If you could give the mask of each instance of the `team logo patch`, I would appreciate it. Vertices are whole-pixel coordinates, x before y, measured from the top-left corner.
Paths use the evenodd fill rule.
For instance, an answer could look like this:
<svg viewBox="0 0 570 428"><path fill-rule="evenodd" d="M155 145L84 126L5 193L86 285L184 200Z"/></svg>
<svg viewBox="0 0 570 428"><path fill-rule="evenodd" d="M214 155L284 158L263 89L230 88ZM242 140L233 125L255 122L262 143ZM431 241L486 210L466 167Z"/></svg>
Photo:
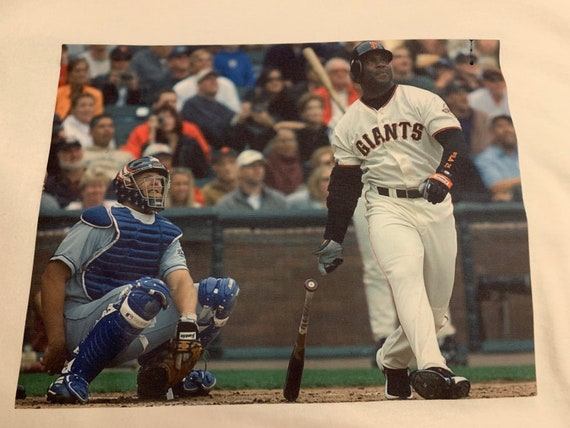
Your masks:
<svg viewBox="0 0 570 428"><path fill-rule="evenodd" d="M450 113L450 108L448 107L446 103L444 103L442 109L443 112L446 113Z"/></svg>

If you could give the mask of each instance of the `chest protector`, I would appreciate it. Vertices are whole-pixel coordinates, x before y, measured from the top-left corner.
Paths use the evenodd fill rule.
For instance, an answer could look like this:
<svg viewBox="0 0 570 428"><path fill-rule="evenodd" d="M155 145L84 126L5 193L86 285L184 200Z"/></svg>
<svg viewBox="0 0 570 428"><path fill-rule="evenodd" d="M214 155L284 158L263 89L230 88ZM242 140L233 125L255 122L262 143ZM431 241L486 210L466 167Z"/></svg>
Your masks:
<svg viewBox="0 0 570 428"><path fill-rule="evenodd" d="M88 297L92 299L98 299L111 290L115 288L135 281L143 276L158 277L161 258L169 245L182 235L181 230L165 218L155 213L154 224L145 224L134 218L128 208L112 207L109 213L104 207L96 207L83 212L82 221L96 228L105 228L114 227L116 232L113 241L99 252L86 264L82 277L83 287Z"/></svg>

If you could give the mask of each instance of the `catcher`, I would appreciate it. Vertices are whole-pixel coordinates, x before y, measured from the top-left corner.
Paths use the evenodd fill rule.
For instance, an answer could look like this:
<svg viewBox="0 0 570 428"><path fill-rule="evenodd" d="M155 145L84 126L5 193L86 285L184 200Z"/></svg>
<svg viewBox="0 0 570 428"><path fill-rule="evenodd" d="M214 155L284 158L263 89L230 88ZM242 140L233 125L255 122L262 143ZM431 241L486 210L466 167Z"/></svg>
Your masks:
<svg viewBox="0 0 570 428"><path fill-rule="evenodd" d="M239 287L232 278L206 278L195 285L189 272L180 242L181 230L157 212L163 210L170 180L167 168L154 157L144 157L127 163L114 180L118 203L109 209L101 206L87 209L59 246L42 276L41 293L42 310L48 341L42 363L48 374L61 374L47 389L47 400L56 403L86 403L89 398L88 386L103 369L137 358L141 365L137 377L137 391L139 398L164 398L169 388L178 396L206 394L216 385L214 374L204 370L192 370L204 350L227 321L236 303Z"/></svg>

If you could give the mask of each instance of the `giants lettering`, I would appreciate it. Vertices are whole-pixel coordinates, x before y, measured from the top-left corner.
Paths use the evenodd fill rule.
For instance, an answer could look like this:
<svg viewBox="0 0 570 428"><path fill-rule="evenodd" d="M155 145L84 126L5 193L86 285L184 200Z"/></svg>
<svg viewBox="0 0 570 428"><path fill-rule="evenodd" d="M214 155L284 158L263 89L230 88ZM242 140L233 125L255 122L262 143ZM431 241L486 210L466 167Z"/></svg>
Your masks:
<svg viewBox="0 0 570 428"><path fill-rule="evenodd" d="M361 138L354 143L356 147L365 157L369 154L371 150L376 148L387 141L401 139L406 140L410 138L415 141L421 140L423 134L424 126L419 123L412 124L409 122L398 122L400 123L384 124L382 131L379 126L373 128L370 133L363 134Z"/></svg>

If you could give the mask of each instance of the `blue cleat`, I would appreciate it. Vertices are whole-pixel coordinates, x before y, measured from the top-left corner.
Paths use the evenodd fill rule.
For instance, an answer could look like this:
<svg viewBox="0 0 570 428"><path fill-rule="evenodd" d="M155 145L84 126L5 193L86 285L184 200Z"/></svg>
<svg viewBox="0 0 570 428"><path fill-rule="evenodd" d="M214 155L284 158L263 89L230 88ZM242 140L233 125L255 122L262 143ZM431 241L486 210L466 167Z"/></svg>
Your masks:
<svg viewBox="0 0 570 428"><path fill-rule="evenodd" d="M203 396L208 395L211 390L215 387L217 381L215 376L210 371L204 370L192 370L183 380L183 381L173 387L173 394L183 397L198 396Z"/></svg>
<svg viewBox="0 0 570 428"><path fill-rule="evenodd" d="M77 404L75 403L85 404L88 400L89 396L88 389L88 383L82 378L74 374L70 374L66 375L63 375L59 377L48 387L46 397L48 402L60 404Z"/></svg>

